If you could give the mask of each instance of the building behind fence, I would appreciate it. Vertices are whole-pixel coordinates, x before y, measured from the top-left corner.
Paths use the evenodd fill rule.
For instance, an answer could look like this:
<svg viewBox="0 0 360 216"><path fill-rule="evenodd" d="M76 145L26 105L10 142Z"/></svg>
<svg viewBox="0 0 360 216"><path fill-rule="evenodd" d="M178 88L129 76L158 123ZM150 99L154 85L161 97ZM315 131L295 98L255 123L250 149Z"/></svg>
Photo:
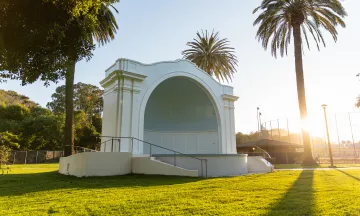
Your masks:
<svg viewBox="0 0 360 216"><path fill-rule="evenodd" d="M360 113L338 113L333 118L329 116L329 127L332 153L334 161L334 163L360 163ZM259 139L277 140L277 141L295 144L301 144L302 142L300 124L299 120L284 118L286 119L279 119L263 122L260 121L259 132L260 132ZM320 163L328 163L330 162L328 142L326 137L325 126L320 126L325 122L317 122L321 130L323 129L324 133L323 136L312 136L310 141L314 158ZM288 154L285 156L281 156L281 158L288 158L289 153L279 152L272 152L272 154L278 156L284 154ZM297 157L292 157L292 160L287 160L288 163L293 163Z"/></svg>

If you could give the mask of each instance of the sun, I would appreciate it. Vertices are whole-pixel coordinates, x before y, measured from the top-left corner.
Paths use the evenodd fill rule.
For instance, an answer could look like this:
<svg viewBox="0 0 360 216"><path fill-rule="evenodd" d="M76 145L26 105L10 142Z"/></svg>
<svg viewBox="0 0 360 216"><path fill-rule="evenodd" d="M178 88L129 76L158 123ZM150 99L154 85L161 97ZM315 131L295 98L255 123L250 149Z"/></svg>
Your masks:
<svg viewBox="0 0 360 216"><path fill-rule="evenodd" d="M311 135L309 136L316 137L323 137L324 133L323 131L323 127L324 127L320 119L316 119L307 117L307 118L304 119L300 121L300 125L301 129L305 130L306 131Z"/></svg>

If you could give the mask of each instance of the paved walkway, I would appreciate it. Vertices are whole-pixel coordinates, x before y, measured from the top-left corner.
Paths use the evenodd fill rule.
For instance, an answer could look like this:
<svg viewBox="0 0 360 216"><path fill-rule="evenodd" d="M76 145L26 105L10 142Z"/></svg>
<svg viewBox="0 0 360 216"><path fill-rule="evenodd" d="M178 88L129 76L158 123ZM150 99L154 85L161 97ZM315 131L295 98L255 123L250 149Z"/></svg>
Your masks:
<svg viewBox="0 0 360 216"><path fill-rule="evenodd" d="M360 170L360 167L345 167L341 168L342 167L338 168L301 168L285 169L274 169L277 171L295 171L312 170L337 170L335 169L344 170Z"/></svg>

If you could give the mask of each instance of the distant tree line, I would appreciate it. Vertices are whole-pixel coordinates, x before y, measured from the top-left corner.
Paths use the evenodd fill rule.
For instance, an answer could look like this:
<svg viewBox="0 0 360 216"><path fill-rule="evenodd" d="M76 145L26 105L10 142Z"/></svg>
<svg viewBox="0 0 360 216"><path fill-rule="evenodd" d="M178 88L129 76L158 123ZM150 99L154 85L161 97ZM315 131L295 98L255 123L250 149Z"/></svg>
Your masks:
<svg viewBox="0 0 360 216"><path fill-rule="evenodd" d="M25 96L12 91L8 91L0 90L0 147L5 149L20 150L63 150L65 121L65 101L63 100L65 93L65 87L60 85L52 96L52 101L47 104L48 109L42 107ZM82 83L78 83L74 85L74 102L75 106L74 117L74 139L75 145L92 149L96 148L99 141L102 123L101 114L103 106L103 91L96 86Z"/></svg>

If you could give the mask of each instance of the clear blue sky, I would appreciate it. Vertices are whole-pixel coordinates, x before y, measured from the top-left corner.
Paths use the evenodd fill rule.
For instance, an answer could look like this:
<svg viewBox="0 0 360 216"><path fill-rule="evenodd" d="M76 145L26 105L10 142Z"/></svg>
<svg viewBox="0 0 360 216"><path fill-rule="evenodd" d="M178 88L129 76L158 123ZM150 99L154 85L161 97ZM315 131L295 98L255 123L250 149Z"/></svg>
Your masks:
<svg viewBox="0 0 360 216"><path fill-rule="evenodd" d="M236 131L248 132L257 130L256 107L260 107L263 114L263 120L267 120L287 117L293 119L298 117L298 109L294 65L293 50L290 48L288 57L276 59L272 57L269 51L264 51L261 45L255 38L256 28L252 24L255 18L251 11L260 4L261 0L225 0L221 1L211 0L157 0L153 1L135 0L122 0L116 6L119 10L117 17L119 29L116 39L108 45L98 48L94 53L94 57L88 62L79 62L76 68L75 81L89 83L97 85L104 77L104 70L120 57L128 58L147 63L181 58L181 51L186 48L186 42L193 39L197 30L215 30L220 32L220 36L228 38L235 49L239 60L238 72L230 85L234 86L235 94L241 98L236 104ZM335 44L330 37L326 36L327 47L318 52L313 45L311 51L305 50L304 65L309 115L311 119L311 130L318 135L323 136L323 119L321 105L326 102L329 106L330 126L334 132L334 113L340 112L357 111L354 107L355 100L360 91L360 82L355 76L360 70L360 43L358 39L360 34L359 18L357 12L360 7L360 0L345 0L344 5L349 15L346 19L347 29L339 29L339 41ZM50 96L58 85L63 85L63 81L45 88L40 81L25 87L21 87L19 82L10 81L6 84L1 84L1 88L14 90L26 95L43 106L51 100ZM356 121L355 126L360 123Z"/></svg>

